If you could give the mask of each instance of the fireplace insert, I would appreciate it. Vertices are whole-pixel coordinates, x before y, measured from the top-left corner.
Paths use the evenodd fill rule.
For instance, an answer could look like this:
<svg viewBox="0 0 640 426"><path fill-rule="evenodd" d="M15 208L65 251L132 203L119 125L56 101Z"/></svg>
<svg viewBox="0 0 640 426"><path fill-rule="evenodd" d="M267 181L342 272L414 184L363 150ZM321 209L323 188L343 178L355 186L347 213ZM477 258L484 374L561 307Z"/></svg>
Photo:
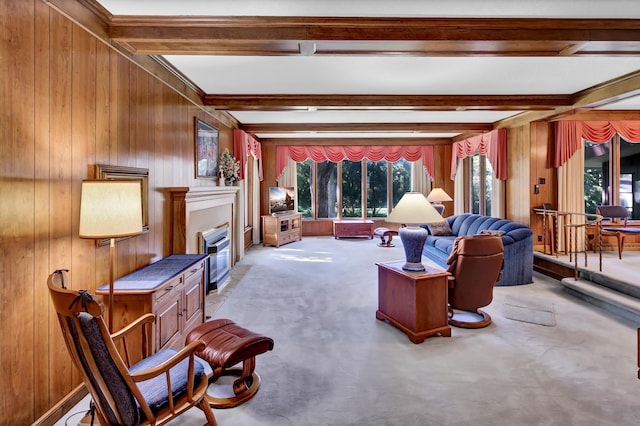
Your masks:
<svg viewBox="0 0 640 426"><path fill-rule="evenodd" d="M221 288L224 281L229 275L231 263L231 242L228 224L220 227L215 228L204 231L198 233L199 243L199 249L201 253L209 254L206 277L208 277L208 281L206 286L207 292Z"/></svg>

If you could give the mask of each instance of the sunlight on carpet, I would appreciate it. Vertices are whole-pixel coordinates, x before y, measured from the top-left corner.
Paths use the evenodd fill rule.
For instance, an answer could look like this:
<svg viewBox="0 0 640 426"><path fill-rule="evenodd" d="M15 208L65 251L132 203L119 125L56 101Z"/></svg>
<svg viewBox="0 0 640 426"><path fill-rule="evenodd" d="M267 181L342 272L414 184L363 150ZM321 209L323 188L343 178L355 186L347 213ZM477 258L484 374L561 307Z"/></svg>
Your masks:
<svg viewBox="0 0 640 426"><path fill-rule="evenodd" d="M554 304L542 299L528 296L518 295L509 295L505 297L503 308L503 313L506 318L518 321L525 322L547 326L556 326Z"/></svg>

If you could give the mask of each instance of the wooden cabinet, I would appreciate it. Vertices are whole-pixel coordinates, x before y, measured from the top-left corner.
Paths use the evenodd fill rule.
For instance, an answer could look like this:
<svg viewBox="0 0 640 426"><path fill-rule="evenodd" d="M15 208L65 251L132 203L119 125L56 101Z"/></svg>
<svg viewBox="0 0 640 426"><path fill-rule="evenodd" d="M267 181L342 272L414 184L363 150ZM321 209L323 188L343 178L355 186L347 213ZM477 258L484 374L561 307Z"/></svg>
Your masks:
<svg viewBox="0 0 640 426"><path fill-rule="evenodd" d="M350 220L333 220L334 232L334 238L338 239L341 237L367 237L371 239L373 238L374 228L374 222L371 220Z"/></svg>
<svg viewBox="0 0 640 426"><path fill-rule="evenodd" d="M448 272L426 266L426 271L418 272L406 271L402 269L404 261L391 262L377 263L378 269L378 287L379 307L376 313L377 320L385 320L404 332L414 344L422 343L426 337L439 334L444 337L451 337L451 331L448 320Z"/></svg>
<svg viewBox="0 0 640 426"><path fill-rule="evenodd" d="M278 246L295 241L301 240L301 214L297 213L287 213L289 214L267 215L262 216L262 230L263 246L270 245Z"/></svg>
<svg viewBox="0 0 640 426"><path fill-rule="evenodd" d="M172 255L121 278L114 282L113 327L117 331L140 316L150 312L156 316L148 338L154 351L172 347L179 348L183 346L185 336L198 325L204 323L205 269L206 254L196 254L192 255ZM96 293L104 296L105 305L108 303L108 285L99 288ZM131 344L131 348L139 348L142 334L132 336L139 342ZM132 354L133 363L142 358L142 353Z"/></svg>

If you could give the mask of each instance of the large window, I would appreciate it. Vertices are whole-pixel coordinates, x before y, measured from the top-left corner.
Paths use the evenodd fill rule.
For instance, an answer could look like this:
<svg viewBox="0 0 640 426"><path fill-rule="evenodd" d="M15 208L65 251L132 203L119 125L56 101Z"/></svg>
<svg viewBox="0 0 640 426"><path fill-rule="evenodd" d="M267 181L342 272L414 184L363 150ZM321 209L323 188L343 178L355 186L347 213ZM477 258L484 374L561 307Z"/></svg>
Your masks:
<svg viewBox="0 0 640 426"><path fill-rule="evenodd" d="M385 161L374 162L366 160L356 162L345 160L339 163L334 163L327 161L318 163L308 160L297 164L298 211L306 218L322 219L339 218L387 217L389 203L395 205L406 191L410 191L411 173L411 164L403 159L393 163Z"/></svg>
<svg viewBox="0 0 640 426"><path fill-rule="evenodd" d="M640 219L640 144L628 142L616 135L612 140L599 144L585 142L584 147L585 164L584 175L584 190L585 212L595 214L597 205L621 205L627 208L631 219Z"/></svg>

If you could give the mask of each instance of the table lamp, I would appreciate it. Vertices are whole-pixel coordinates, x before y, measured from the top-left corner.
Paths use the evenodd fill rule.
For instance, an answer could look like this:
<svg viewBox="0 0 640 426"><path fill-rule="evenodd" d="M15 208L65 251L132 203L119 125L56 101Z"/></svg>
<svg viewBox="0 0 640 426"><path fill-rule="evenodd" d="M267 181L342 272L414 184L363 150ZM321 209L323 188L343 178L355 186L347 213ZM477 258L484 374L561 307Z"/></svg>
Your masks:
<svg viewBox="0 0 640 426"><path fill-rule="evenodd" d="M89 239L110 239L109 290L108 317L109 332L113 332L113 295L114 277L115 239L136 235L142 233L142 211L141 188L139 181L95 180L95 181L82 181L80 212L79 237Z"/></svg>
<svg viewBox="0 0 640 426"><path fill-rule="evenodd" d="M427 197L427 200L432 203L432 204L441 215L443 215L445 210L445 206L441 203L451 201L453 199L441 188L433 188Z"/></svg>
<svg viewBox="0 0 640 426"><path fill-rule="evenodd" d="M427 230L417 225L439 222L444 220L441 216L425 197L421 192L406 192L387 217L387 222L406 224L406 227L401 227L399 231L399 235L405 251L406 261L402 268L409 271L424 271L425 268L421 261L422 257L422 251L428 234Z"/></svg>

